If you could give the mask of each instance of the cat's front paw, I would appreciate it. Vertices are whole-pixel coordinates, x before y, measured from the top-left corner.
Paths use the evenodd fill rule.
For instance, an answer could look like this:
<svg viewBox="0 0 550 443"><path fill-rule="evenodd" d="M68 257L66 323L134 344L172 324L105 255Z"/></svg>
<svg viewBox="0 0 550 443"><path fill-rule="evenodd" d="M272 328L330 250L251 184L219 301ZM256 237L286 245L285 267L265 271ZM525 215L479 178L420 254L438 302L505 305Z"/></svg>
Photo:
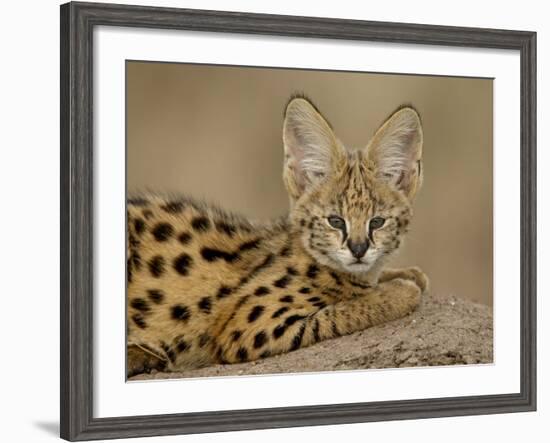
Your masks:
<svg viewBox="0 0 550 443"><path fill-rule="evenodd" d="M423 294L429 290L429 279L425 273L418 267L414 266L416 267L412 267L404 269L405 273L405 278L414 281Z"/></svg>
<svg viewBox="0 0 550 443"><path fill-rule="evenodd" d="M390 306L392 306L398 314L395 318L399 318L410 313L416 309L420 303L421 294L421 290L418 284L413 279L399 278L395 278L379 284L379 287L382 291L383 296L386 300L390 300Z"/></svg>
<svg viewBox="0 0 550 443"><path fill-rule="evenodd" d="M379 280L381 283L390 281L396 279L402 279L411 281L415 283L423 294L429 290L429 280L427 276L420 268L415 266L415 267L404 268L400 269L392 269L384 270L381 274Z"/></svg>

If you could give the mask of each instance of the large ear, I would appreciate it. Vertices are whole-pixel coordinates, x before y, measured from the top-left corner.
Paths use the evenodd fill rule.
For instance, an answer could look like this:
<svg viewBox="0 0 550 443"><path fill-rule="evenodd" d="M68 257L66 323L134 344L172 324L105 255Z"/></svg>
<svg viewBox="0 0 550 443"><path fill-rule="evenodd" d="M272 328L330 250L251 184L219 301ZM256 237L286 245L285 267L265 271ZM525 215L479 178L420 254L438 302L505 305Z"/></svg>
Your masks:
<svg viewBox="0 0 550 443"><path fill-rule="evenodd" d="M365 149L367 158L374 166L379 179L388 181L404 192L411 201L422 185L422 157L423 135L421 120L417 111L411 107L402 107L393 113L378 130Z"/></svg>
<svg viewBox="0 0 550 443"><path fill-rule="evenodd" d="M311 186L330 174L345 157L345 150L335 136L330 126L317 109L308 99L300 96L290 100L286 107L283 131L284 153L284 169L283 178L292 204Z"/></svg>

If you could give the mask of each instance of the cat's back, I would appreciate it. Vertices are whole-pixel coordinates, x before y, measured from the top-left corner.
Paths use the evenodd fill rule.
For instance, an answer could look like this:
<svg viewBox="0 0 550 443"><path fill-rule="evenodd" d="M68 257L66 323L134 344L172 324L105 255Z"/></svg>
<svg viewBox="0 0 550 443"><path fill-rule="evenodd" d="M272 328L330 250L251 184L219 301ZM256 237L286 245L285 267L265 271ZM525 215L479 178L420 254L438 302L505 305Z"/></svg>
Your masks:
<svg viewBox="0 0 550 443"><path fill-rule="evenodd" d="M205 345L212 329L226 321L224 317L231 314L231 301L253 276L251 272L266 265L265 260L272 256L271 249L274 244L284 244L286 231L280 223L264 224L252 222L244 218L223 211L215 207L184 198L170 198L149 195L130 199L127 203L128 334L130 343L156 342L161 346L171 336L169 346L174 347L186 336L184 347L193 347L197 352L204 348L205 358L213 353ZM188 356L196 362L199 356Z"/></svg>
<svg viewBox="0 0 550 443"><path fill-rule="evenodd" d="M203 291L213 292L211 286L217 286L221 281L231 285L233 279L238 278L235 274L241 268L245 269L255 258L254 252L260 249L271 231L270 226L256 223L206 204L182 197L176 198L149 195L141 197L128 199L127 205L128 259L128 286L144 286L143 289L152 289L159 286L175 291L193 292L198 280Z"/></svg>

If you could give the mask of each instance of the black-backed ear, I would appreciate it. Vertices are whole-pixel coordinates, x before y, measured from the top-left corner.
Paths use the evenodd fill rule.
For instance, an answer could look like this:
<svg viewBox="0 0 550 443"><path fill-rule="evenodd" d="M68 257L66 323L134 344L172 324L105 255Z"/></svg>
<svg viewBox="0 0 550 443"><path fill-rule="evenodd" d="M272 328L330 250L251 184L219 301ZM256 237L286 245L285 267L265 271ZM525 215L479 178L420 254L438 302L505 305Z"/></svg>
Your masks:
<svg viewBox="0 0 550 443"><path fill-rule="evenodd" d="M345 157L345 151L335 136L329 124L312 103L304 97L297 97L290 100L286 107L283 131L284 152L285 156L283 178L292 204L311 186L330 174Z"/></svg>
<svg viewBox="0 0 550 443"><path fill-rule="evenodd" d="M404 192L411 201L422 185L422 157L423 135L421 120L417 111L411 107L402 107L393 113L380 127L365 149L367 159L373 164L379 179L388 181Z"/></svg>

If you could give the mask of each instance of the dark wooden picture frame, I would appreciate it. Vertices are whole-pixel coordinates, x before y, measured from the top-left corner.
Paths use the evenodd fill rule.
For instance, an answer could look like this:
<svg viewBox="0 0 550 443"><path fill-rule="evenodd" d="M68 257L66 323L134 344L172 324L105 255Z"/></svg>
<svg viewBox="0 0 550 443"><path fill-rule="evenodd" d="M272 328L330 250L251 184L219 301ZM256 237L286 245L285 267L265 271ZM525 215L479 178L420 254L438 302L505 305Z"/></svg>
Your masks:
<svg viewBox="0 0 550 443"><path fill-rule="evenodd" d="M532 411L536 409L536 33L531 32L318 18L87 3L69 3L61 7L61 244L61 437L70 441L83 440L319 425L466 415ZM356 40L482 48L510 49L519 51L521 60L521 270L521 306L520 393L492 395L277 408L160 415L99 418L93 417L93 210L93 154L92 134L93 104L92 100L93 30L98 25L224 32L314 38Z"/></svg>

